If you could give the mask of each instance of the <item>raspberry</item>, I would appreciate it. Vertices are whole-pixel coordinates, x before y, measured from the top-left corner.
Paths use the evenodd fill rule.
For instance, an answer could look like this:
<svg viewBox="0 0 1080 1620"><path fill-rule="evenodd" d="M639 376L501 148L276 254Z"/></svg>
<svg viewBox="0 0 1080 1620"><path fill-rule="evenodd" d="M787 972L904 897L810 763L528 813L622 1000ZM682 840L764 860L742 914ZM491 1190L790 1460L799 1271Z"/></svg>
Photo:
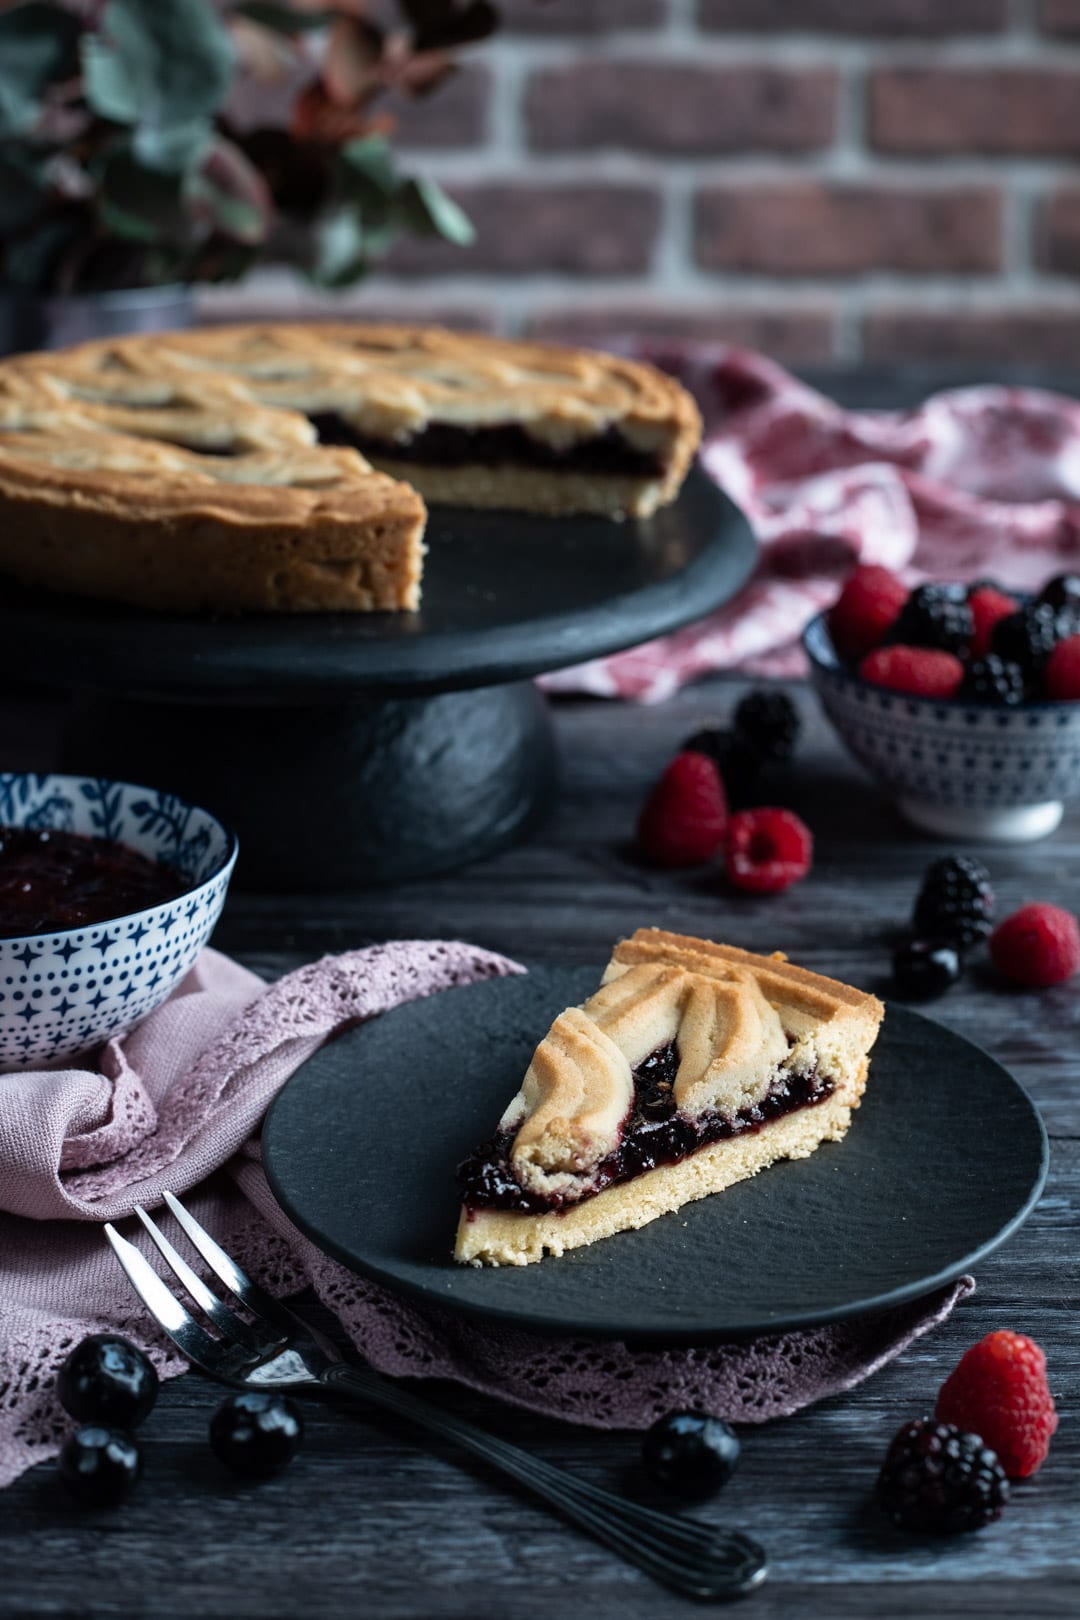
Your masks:
<svg viewBox="0 0 1080 1620"><path fill-rule="evenodd" d="M1053 985L1069 980L1080 967L1080 928L1075 917L1069 912L1049 903L1030 903L1020 908L1001 923L990 937L989 949L994 966L1007 978L1024 985L1038 987Z"/></svg>
<svg viewBox="0 0 1080 1620"><path fill-rule="evenodd" d="M939 1421L977 1432L996 1454L1009 1478L1024 1478L1035 1472L1045 1459L1059 1420L1047 1382L1045 1354L1029 1337L1010 1331L994 1331L968 1350L939 1392L935 1413Z"/></svg>
<svg viewBox="0 0 1080 1620"><path fill-rule="evenodd" d="M892 1441L877 1482L876 1495L879 1505L894 1524L912 1530L944 1534L975 1530L999 1517L1009 1497L1008 1479L996 1455L976 1433L966 1433L951 1424L926 1418L910 1422L900 1429Z"/></svg>
<svg viewBox="0 0 1080 1620"><path fill-rule="evenodd" d="M739 812L732 817L728 829L726 868L729 879L737 888L756 893L772 893L784 890L807 875L811 867L813 846L812 835L800 818L790 811L776 808L761 808Z"/></svg>
<svg viewBox="0 0 1080 1620"><path fill-rule="evenodd" d="M897 644L935 649L963 657L967 655L973 637L973 612L964 594L951 585L925 584L913 590L889 632L889 639Z"/></svg>
<svg viewBox="0 0 1080 1620"><path fill-rule="evenodd" d="M990 585L980 585L969 593L968 601L972 616L973 626L971 642L971 653L978 658L984 657L989 650L992 628L997 621L1018 611L1019 603Z"/></svg>
<svg viewBox="0 0 1080 1620"><path fill-rule="evenodd" d="M714 760L697 751L683 751L671 761L645 803L638 822L638 840L644 854L655 864L667 867L691 866L708 861L717 852L725 836L728 814L723 782Z"/></svg>
<svg viewBox="0 0 1080 1620"><path fill-rule="evenodd" d="M737 705L734 715L734 729L736 736L748 743L766 761L787 761L794 752L800 729L799 716L792 702L783 692L760 689L750 692Z"/></svg>
<svg viewBox="0 0 1080 1620"><path fill-rule="evenodd" d="M905 693L934 698L948 698L955 695L963 681L964 667L958 658L946 652L900 645L879 648L868 654L858 666L858 676L872 683Z"/></svg>
<svg viewBox="0 0 1080 1620"><path fill-rule="evenodd" d="M913 924L918 933L929 939L948 942L960 946L972 946L991 933L995 900L988 871L979 863L968 857L948 856L932 863L925 873L913 910Z"/></svg>
<svg viewBox="0 0 1080 1620"><path fill-rule="evenodd" d="M879 644L905 604L908 592L902 581L888 570L876 565L859 565L852 572L828 615L828 626L835 648L843 656L856 660Z"/></svg>
<svg viewBox="0 0 1080 1620"><path fill-rule="evenodd" d="M1059 642L1049 657L1045 671L1045 687L1048 698L1058 700L1080 700L1080 634L1073 634Z"/></svg>
<svg viewBox="0 0 1080 1620"><path fill-rule="evenodd" d="M1023 670L1019 664L1005 661L996 654L992 653L976 658L968 665L958 695L962 700L975 703L1014 707L1022 703L1026 695L1026 684Z"/></svg>

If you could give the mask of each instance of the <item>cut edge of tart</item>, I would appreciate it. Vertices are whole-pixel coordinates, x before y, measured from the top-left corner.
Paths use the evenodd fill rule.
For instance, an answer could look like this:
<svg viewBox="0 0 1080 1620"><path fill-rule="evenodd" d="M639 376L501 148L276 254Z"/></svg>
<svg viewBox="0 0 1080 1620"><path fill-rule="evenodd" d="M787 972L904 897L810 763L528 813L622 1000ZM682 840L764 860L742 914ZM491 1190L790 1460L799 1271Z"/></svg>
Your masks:
<svg viewBox="0 0 1080 1620"><path fill-rule="evenodd" d="M759 1172L779 1160L808 1157L823 1141L841 1141L865 1090L869 1058L885 1009L874 996L790 964L780 952L766 957L721 944L646 928L617 945L596 995L557 1016L493 1136L460 1167L463 1201L454 1253L457 1261L474 1265L524 1265L647 1223Z"/></svg>
<svg viewBox="0 0 1080 1620"><path fill-rule="evenodd" d="M407 611L419 606L427 501L540 513L646 517L676 497L701 438L695 402L678 383L649 365L616 356L420 327L281 324L109 338L62 351L13 357L0 363L0 568L33 585L168 611Z"/></svg>

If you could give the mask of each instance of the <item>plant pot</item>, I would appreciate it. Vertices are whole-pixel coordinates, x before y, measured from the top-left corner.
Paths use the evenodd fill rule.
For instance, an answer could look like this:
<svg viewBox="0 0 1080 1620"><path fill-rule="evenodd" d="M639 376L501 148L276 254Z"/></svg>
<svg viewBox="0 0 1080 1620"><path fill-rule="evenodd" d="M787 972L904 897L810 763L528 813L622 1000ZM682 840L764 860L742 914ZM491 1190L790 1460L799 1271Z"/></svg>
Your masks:
<svg viewBox="0 0 1080 1620"><path fill-rule="evenodd" d="M192 290L188 285L174 285L61 296L43 296L17 289L0 290L0 356L42 349L53 349L92 339L137 332L185 328L192 324Z"/></svg>

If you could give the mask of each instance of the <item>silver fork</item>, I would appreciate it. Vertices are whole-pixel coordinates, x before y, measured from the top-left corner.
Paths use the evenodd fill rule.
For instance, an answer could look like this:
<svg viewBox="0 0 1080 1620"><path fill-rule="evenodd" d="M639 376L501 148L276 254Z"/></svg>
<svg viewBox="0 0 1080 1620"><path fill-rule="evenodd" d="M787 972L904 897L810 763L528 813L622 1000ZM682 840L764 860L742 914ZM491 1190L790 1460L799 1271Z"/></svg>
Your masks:
<svg viewBox="0 0 1080 1620"><path fill-rule="evenodd" d="M589 1484L480 1429L366 1368L344 1363L325 1336L253 1282L172 1194L164 1193L166 1204L209 1269L256 1320L245 1321L205 1284L141 1205L135 1212L178 1282L216 1333L210 1332L195 1318L134 1245L107 1223L105 1233L131 1285L153 1318L191 1363L218 1381L243 1388L302 1394L326 1394L362 1406L380 1408L432 1434L452 1441L539 1496L577 1526L666 1586L703 1601L724 1601L751 1591L767 1577L764 1549L744 1534L646 1508Z"/></svg>

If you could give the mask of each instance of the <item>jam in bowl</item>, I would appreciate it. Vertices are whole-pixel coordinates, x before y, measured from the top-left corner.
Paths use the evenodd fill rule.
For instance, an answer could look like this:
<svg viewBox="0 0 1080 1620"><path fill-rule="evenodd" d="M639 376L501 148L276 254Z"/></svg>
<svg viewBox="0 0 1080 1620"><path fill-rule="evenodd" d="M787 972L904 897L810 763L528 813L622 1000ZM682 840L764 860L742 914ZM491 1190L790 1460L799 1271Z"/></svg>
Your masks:
<svg viewBox="0 0 1080 1620"><path fill-rule="evenodd" d="M0 773L0 1069L9 1071L89 1052L109 1037L133 1026L164 1000L191 967L218 920L238 851L235 836L211 813L173 795L133 784L83 776Z"/></svg>
<svg viewBox="0 0 1080 1620"><path fill-rule="evenodd" d="M172 867L111 840L58 829L0 826L0 939L67 929L110 919L118 913L133 913L178 897L188 888L187 879Z"/></svg>

